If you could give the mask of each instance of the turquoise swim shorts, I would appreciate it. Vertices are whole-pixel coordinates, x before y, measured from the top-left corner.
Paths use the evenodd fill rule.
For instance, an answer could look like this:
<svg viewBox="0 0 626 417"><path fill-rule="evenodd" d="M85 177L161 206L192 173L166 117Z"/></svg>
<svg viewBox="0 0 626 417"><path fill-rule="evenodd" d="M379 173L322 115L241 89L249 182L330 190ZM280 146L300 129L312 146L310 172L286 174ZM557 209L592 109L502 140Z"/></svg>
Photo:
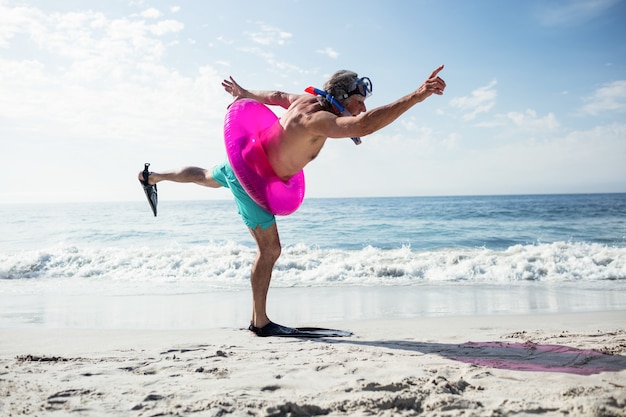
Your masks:
<svg viewBox="0 0 626 417"><path fill-rule="evenodd" d="M275 216L258 205L246 192L236 177L228 161L214 167L212 173L213 178L221 185L230 189L234 197L240 214L245 224L252 229L256 229L259 225L262 229L266 229L275 223Z"/></svg>

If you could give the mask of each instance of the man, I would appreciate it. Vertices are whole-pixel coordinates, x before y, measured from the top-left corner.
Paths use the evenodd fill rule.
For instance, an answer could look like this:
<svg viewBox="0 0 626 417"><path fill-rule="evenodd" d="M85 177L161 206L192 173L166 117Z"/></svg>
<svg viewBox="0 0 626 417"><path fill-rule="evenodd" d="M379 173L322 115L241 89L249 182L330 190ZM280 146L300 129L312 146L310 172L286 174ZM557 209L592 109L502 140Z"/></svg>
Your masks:
<svg viewBox="0 0 626 417"><path fill-rule="evenodd" d="M447 84L437 75L444 68L441 64L418 89L392 103L367 111L364 100L371 94L371 83L368 78L358 78L356 73L349 71L338 71L323 86L327 95L293 94L277 91L249 91L238 85L232 77L222 82L225 91L231 94L235 100L247 98L256 100L267 105L277 105L287 109L280 119L282 130L279 136L267 144L265 151L271 165L278 177L287 180L299 172L318 155L327 138L356 138L371 134L390 124L413 106L434 94L442 95ZM266 312L266 301L273 268L281 253L281 245L274 215L261 208L247 195L237 180L229 164L225 162L211 171L197 167L187 167L179 170L160 173L144 171L138 175L144 187L149 187L161 181L190 182L209 187L218 188L224 186L230 188L234 195L241 215L257 244L258 252L252 268L251 281L253 300L252 319L249 329L259 336L287 335L294 330L271 322ZM341 107L355 117L342 117ZM332 105L336 98L340 105Z"/></svg>

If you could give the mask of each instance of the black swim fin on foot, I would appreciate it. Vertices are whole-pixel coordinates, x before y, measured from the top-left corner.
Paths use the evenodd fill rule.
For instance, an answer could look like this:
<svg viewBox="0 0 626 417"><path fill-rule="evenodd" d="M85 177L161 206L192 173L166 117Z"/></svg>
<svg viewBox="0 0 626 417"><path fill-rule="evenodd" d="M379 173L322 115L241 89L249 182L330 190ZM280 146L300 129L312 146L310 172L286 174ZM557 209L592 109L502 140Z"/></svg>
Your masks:
<svg viewBox="0 0 626 417"><path fill-rule="evenodd" d="M260 337L268 337L272 336L277 337L289 337L310 338L333 337L348 337L352 335L352 332L341 330L310 327L293 328L276 324L277 323L270 322L261 328L256 327L251 324L248 329Z"/></svg>
<svg viewBox="0 0 626 417"><path fill-rule="evenodd" d="M153 185L149 184L148 178L150 174L148 169L150 165L149 163L145 163L144 170L142 173L143 177L143 180L139 180L143 188L151 208L155 217L157 216L157 207L158 201L157 188L156 184Z"/></svg>

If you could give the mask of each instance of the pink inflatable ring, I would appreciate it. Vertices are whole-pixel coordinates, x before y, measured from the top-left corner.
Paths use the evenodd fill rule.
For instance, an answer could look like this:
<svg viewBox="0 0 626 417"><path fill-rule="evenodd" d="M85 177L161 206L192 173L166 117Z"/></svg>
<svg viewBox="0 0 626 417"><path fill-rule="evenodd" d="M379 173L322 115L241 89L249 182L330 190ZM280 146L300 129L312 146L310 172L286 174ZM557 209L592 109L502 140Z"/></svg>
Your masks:
<svg viewBox="0 0 626 417"><path fill-rule="evenodd" d="M225 117L224 128L224 137L227 155L232 168L242 186L253 200L266 210L276 215L287 215L296 211L303 201L305 190L304 174L302 170L287 181L281 180L276 174L270 164L263 146L271 139L272 127L279 122L277 116L267 107L261 103L248 99L241 99L234 102L230 107Z"/></svg>

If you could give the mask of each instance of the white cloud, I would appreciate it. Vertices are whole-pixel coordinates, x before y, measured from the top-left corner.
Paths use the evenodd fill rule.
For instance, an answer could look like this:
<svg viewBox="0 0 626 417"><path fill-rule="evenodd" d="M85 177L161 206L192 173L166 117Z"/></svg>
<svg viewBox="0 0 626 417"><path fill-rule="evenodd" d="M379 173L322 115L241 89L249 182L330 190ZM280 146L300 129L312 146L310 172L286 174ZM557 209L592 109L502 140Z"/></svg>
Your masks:
<svg viewBox="0 0 626 417"><path fill-rule="evenodd" d="M275 54L258 47L247 47L239 49L243 52L254 55L266 61L270 68L274 69L279 70L282 76L286 76L289 72L302 73L306 73L306 71L294 64L284 61L277 60Z"/></svg>
<svg viewBox="0 0 626 417"><path fill-rule="evenodd" d="M218 36L217 39L220 43L227 45L231 45L235 43L232 39L227 39L223 36Z"/></svg>
<svg viewBox="0 0 626 417"><path fill-rule="evenodd" d="M10 40L18 33L30 33L31 36L39 38L38 34L45 32L45 27L47 23L47 17L37 9L30 7L21 7L9 8L0 3L0 47L4 48L8 48L10 44Z"/></svg>
<svg viewBox="0 0 626 417"><path fill-rule="evenodd" d="M597 17L608 11L612 7L622 0L571 0L564 2L541 2L536 14L541 25L548 26L575 25L584 23Z"/></svg>
<svg viewBox="0 0 626 417"><path fill-rule="evenodd" d="M533 139L498 141L495 146L485 149L483 148L463 153L464 157L450 170L468 187L472 187L476 193L537 193L606 191L621 182L621 189L626 185L626 165L622 163L626 157L626 141L622 140L626 132L626 124L614 124L569 133L562 136L555 135L543 140Z"/></svg>
<svg viewBox="0 0 626 417"><path fill-rule="evenodd" d="M35 8L7 8L0 5L0 44L10 45L15 34L23 34L30 42L25 50L33 59L12 58L6 53L0 60L0 76L3 86L0 98L0 118L4 120L0 136L11 137L25 131L39 131L65 138L120 138L167 143L173 138L190 137L204 138L214 125L219 129L222 118L228 98L224 95L220 85L221 77L210 67L199 67L197 73L185 76L164 64L161 59L169 44L164 44L159 36L182 30L183 24L170 19L147 24L138 15L110 20L100 13L91 12L46 14ZM157 13L149 9L142 14L156 17Z"/></svg>
<svg viewBox="0 0 626 417"><path fill-rule="evenodd" d="M432 129L423 126L423 124L419 124L414 116L404 117L399 119L401 127L402 125L402 130L407 132L414 133L418 133L427 134L429 137L432 132Z"/></svg>
<svg viewBox="0 0 626 417"><path fill-rule="evenodd" d="M442 140L442 144L446 150L450 151L451 150L455 150L459 148L459 143L460 135L456 133L452 132L454 133L451 133L446 137Z"/></svg>
<svg viewBox="0 0 626 417"><path fill-rule="evenodd" d="M248 33L251 40L256 43L266 46L273 45L277 45L281 46L286 44L288 40L292 38L292 34L288 32L283 31L275 27L263 24L262 23L260 32Z"/></svg>
<svg viewBox="0 0 626 417"><path fill-rule="evenodd" d="M618 80L603 86L596 90L591 96L586 99L587 103L581 109L583 113L590 115L597 115L606 112L615 112L622 113L626 112L626 80Z"/></svg>
<svg viewBox="0 0 626 417"><path fill-rule="evenodd" d="M273 53L265 51L265 50L258 47L244 47L239 49L241 50L241 51L261 58L269 62L273 61L275 59L275 55Z"/></svg>
<svg viewBox="0 0 626 417"><path fill-rule="evenodd" d="M453 98L450 102L451 106L459 108L466 113L461 117L466 121L475 119L478 114L489 112L495 104L495 100L497 96L497 92L494 88L498 81L494 80L485 86L480 87L473 91L470 96L459 97Z"/></svg>
<svg viewBox="0 0 626 417"><path fill-rule="evenodd" d="M560 125L553 113L549 113L546 117L537 117L536 111L529 109L522 113L518 112L510 112L505 116L517 126L526 130L539 131L544 131L557 129Z"/></svg>
<svg viewBox="0 0 626 417"><path fill-rule="evenodd" d="M339 57L339 53L332 48L331 47L327 47L327 48L317 50L316 52L320 54L328 56L329 58L336 59Z"/></svg>
<svg viewBox="0 0 626 417"><path fill-rule="evenodd" d="M140 13L141 17L147 18L156 19L162 16L162 13L158 10L154 8L149 8Z"/></svg>
<svg viewBox="0 0 626 417"><path fill-rule="evenodd" d="M158 36L161 36L168 33L174 33L183 30L184 24L178 21L174 20L164 20L149 26L149 30L154 34Z"/></svg>

